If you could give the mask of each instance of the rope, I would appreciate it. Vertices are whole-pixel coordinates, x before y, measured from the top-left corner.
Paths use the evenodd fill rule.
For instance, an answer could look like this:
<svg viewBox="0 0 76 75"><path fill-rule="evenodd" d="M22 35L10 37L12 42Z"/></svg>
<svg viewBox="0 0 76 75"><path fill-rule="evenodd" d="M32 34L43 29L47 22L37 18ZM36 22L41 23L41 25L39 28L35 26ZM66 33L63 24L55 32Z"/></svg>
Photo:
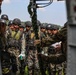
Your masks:
<svg viewBox="0 0 76 75"><path fill-rule="evenodd" d="M35 38L38 39L39 39L38 32L39 28L38 30L37 19L37 13L36 4L36 0L33 0L33 4L31 1L30 4L28 6L28 11L31 17L32 25L33 25L33 29L35 34ZM40 55L39 57L38 55L38 58L40 70L42 74L42 75L46 75L44 70L43 67L43 62ZM41 46L37 45L37 52L40 53L41 52L40 47Z"/></svg>

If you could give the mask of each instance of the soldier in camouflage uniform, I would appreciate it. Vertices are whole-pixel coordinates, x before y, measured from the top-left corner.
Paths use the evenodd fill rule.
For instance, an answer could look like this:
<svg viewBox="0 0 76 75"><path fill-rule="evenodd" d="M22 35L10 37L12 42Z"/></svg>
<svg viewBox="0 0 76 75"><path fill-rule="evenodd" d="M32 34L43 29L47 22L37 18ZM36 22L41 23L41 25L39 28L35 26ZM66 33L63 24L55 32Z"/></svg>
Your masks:
<svg viewBox="0 0 76 75"><path fill-rule="evenodd" d="M61 42L57 42L49 46L48 50L48 54L51 55L62 53L60 51L62 50L58 48L62 47L61 46ZM54 74L62 72L62 64L54 64L50 63L51 75L55 75ZM51 38L56 34L58 33L58 28L59 30L58 26L54 25L52 25L52 32L51 30L52 34ZM60 73L60 75L61 75L61 74Z"/></svg>
<svg viewBox="0 0 76 75"><path fill-rule="evenodd" d="M52 33L53 29L53 25L52 24L48 24L46 28L47 30L47 35L46 39L51 39L53 34ZM49 66L47 68L49 75L51 75L51 69L49 61L47 64ZM50 53L49 49L49 47L49 46L45 45L48 47L47 52L48 50L48 57Z"/></svg>
<svg viewBox="0 0 76 75"><path fill-rule="evenodd" d="M40 37L40 40L45 40L47 36L47 32L46 28L47 24L45 23L44 23L40 25L40 35L39 33ZM48 52L47 49L48 51L48 46L44 46L44 43L41 42L41 48L40 46L41 50L41 54L40 52L41 56L46 55L44 56L48 56ZM47 65L48 61L47 63L45 59L44 61L42 56L42 58L43 68L46 75L46 72L48 68L48 63Z"/></svg>
<svg viewBox="0 0 76 75"><path fill-rule="evenodd" d="M21 40L20 43L21 41L21 46L20 55L17 57L19 57L20 65L20 73L23 74L25 73L25 71L26 63L25 65L26 60L26 56L25 51L26 53L25 45L26 47L25 41L26 43L24 33L25 28L25 24L23 23L19 26L19 30L20 30L22 34Z"/></svg>
<svg viewBox="0 0 76 75"><path fill-rule="evenodd" d="M23 24L22 22L20 26L19 25L19 30L22 32L24 32L25 26L24 22Z"/></svg>
<svg viewBox="0 0 76 75"><path fill-rule="evenodd" d="M8 50L9 52L14 54L16 58L16 63L18 63L14 66L12 67L17 67L15 71L16 74L17 71L17 69L19 73L19 67L20 63L18 59L19 53L20 55L21 46L21 42L22 32L20 32L19 27L20 23L21 25L21 20L17 18L16 17L13 21L14 30L10 30L8 37L8 43L9 49Z"/></svg>
<svg viewBox="0 0 76 75"><path fill-rule="evenodd" d="M62 58L60 59L58 58L59 61L56 62L62 61L64 61L58 64L60 65L56 64L58 65L55 65L56 72L60 73L58 74L60 75L64 72L61 71L63 71L64 63L66 62L65 58L66 60L66 54L67 50L66 52L67 48L66 50L67 46L66 48L67 44L67 41L66 43L67 37L67 30L65 25L61 30L57 31L56 35L54 31L53 32L54 34L52 38L53 43L55 41L56 42L60 42L61 40L61 44L60 44L55 47L54 47L56 51L57 54L63 54L63 56L58 56ZM62 49L59 49L59 45L61 48ZM50 39L49 42L51 42ZM53 73L55 73L54 71ZM51 60L51 59L50 58L50 60Z"/></svg>
<svg viewBox="0 0 76 75"><path fill-rule="evenodd" d="M62 28L54 35L53 36L51 39L47 39L40 41L46 45L48 45L48 46L56 42L60 42L61 40L61 47L60 51L61 49L61 54L52 56L47 56L47 61L49 61L51 63L56 64L65 63L66 62L67 52L67 24L66 22L63 28ZM36 43L37 45L39 42L39 40L37 40ZM65 73L65 67L64 69L64 75ZM63 64L62 64L63 66L65 65ZM38 42L38 43L37 44L37 42ZM46 59L46 56L45 57Z"/></svg>
<svg viewBox="0 0 76 75"><path fill-rule="evenodd" d="M61 40L61 48L62 52L66 55L67 47L66 48L67 44L67 41L66 43L67 37L67 26L65 24L64 27L61 28L56 34L52 36L52 39L45 40L44 43L45 41L48 46L51 42L55 43L56 42L60 42Z"/></svg>
<svg viewBox="0 0 76 75"><path fill-rule="evenodd" d="M3 18L6 22L7 26L6 27L6 31L7 31L9 27L8 26L9 18L7 14L2 14L1 17L2 20Z"/></svg>
<svg viewBox="0 0 76 75"><path fill-rule="evenodd" d="M13 62L15 59L14 60L11 58L14 58L14 55L10 54L8 51L7 38L6 34L5 36L6 32L6 24L5 20L1 19L0 20L0 44L1 58L1 63L2 71L2 75L13 75L11 74L12 72L12 63L15 63Z"/></svg>
<svg viewBox="0 0 76 75"><path fill-rule="evenodd" d="M41 24L40 29L40 40L42 40L46 38L47 37L46 30L46 24L44 23L45 24ZM42 50L42 52L40 53L47 55L48 54L47 51L47 47L44 47L44 44L41 44Z"/></svg>
<svg viewBox="0 0 76 75"><path fill-rule="evenodd" d="M35 35L33 31L31 30L32 24L30 21L26 21L25 23L26 27L26 31L24 32L25 36L26 46L25 44L26 53L25 51L26 55L27 62L29 73L29 75L34 75L34 71L36 74L37 75L38 75L39 65L38 65L37 52L36 48L34 44L35 36L33 35Z"/></svg>

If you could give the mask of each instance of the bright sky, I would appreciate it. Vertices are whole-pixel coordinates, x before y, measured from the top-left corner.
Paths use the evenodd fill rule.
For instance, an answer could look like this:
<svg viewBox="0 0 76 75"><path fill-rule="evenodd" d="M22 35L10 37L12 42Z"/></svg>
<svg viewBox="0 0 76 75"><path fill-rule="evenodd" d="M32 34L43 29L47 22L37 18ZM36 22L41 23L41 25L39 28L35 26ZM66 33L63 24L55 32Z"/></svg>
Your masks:
<svg viewBox="0 0 76 75"><path fill-rule="evenodd" d="M66 9L65 2L63 1L57 1L59 2L55 1L51 4L51 5L44 8L40 9L37 10L37 15L38 19L40 22L44 22L56 24L61 25L63 26L64 24L67 20L66 13ZM4 0L2 4L2 13L0 14L6 14L10 17L8 18L11 19L11 20L15 18L18 18L22 20L20 21L24 21L31 20L30 17L29 13L28 15L27 7L29 3L30 0Z"/></svg>

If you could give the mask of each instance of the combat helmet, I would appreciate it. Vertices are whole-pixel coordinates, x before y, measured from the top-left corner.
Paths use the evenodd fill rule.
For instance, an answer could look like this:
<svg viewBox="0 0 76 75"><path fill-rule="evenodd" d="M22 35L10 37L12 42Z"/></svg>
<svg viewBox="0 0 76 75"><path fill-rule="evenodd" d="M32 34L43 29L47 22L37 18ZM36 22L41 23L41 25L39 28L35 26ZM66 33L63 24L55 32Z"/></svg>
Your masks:
<svg viewBox="0 0 76 75"><path fill-rule="evenodd" d="M53 25L51 24L47 24L46 29L48 30L52 30L53 29Z"/></svg>
<svg viewBox="0 0 76 75"><path fill-rule="evenodd" d="M6 26L6 21L4 19L0 19L0 25L1 25L5 24Z"/></svg>
<svg viewBox="0 0 76 75"><path fill-rule="evenodd" d="M47 24L46 23L42 23L40 26L40 28L42 28L46 29Z"/></svg>
<svg viewBox="0 0 76 75"><path fill-rule="evenodd" d="M21 20L17 18L16 18L13 20L13 24L17 25L21 25Z"/></svg>
<svg viewBox="0 0 76 75"><path fill-rule="evenodd" d="M59 26L55 25L52 26L53 30L59 30Z"/></svg>
<svg viewBox="0 0 76 75"><path fill-rule="evenodd" d="M32 25L33 24L29 21L26 21L25 24L25 26L27 26L31 27Z"/></svg>
<svg viewBox="0 0 76 75"><path fill-rule="evenodd" d="M22 24L18 27L25 28L25 24L24 23L20 23Z"/></svg>
<svg viewBox="0 0 76 75"><path fill-rule="evenodd" d="M37 22L37 26L41 26L41 23L38 19Z"/></svg>
<svg viewBox="0 0 76 75"><path fill-rule="evenodd" d="M2 16L1 14L1 19L8 20L9 20L8 15L4 14Z"/></svg>
<svg viewBox="0 0 76 75"><path fill-rule="evenodd" d="M13 21L11 20L9 20L8 25L9 26L13 24Z"/></svg>

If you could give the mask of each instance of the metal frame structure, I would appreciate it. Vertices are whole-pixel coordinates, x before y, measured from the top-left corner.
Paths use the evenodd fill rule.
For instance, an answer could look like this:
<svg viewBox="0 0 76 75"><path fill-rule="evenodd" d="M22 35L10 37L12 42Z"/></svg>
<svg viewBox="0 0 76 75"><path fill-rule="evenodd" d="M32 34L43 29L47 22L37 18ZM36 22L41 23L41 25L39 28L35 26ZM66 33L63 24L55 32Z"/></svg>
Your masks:
<svg viewBox="0 0 76 75"><path fill-rule="evenodd" d="M53 1L54 0L36 0L37 8L41 8L49 6Z"/></svg>
<svg viewBox="0 0 76 75"><path fill-rule="evenodd" d="M67 27L68 31L66 32L68 33L67 36L67 75L76 75L76 35L75 37L76 31L76 0L66 0L67 14L68 23L69 23Z"/></svg>

